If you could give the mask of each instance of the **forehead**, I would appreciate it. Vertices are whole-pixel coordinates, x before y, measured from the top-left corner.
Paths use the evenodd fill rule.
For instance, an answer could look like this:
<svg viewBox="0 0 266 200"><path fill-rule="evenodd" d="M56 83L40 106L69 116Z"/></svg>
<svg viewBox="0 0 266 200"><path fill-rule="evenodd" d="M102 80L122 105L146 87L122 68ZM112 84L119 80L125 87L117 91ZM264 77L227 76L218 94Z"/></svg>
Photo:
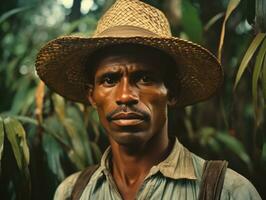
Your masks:
<svg viewBox="0 0 266 200"><path fill-rule="evenodd" d="M95 73L96 77L99 73L112 72L125 71L129 73L131 72L142 71L147 71L151 73L158 73L164 71L164 70L163 66L151 59L142 59L144 58L137 56L139 55L109 55L99 61L98 65L96 66Z"/></svg>
<svg viewBox="0 0 266 200"><path fill-rule="evenodd" d="M169 65L169 60L171 60L170 56L169 56L157 49L150 47L140 45L124 44L106 47L95 52L91 55L89 59L90 65L90 69L93 69L93 76L98 69L109 66L111 68L116 68L121 67L127 65L127 67L134 68L150 70L157 70L158 68L171 67L165 65Z"/></svg>

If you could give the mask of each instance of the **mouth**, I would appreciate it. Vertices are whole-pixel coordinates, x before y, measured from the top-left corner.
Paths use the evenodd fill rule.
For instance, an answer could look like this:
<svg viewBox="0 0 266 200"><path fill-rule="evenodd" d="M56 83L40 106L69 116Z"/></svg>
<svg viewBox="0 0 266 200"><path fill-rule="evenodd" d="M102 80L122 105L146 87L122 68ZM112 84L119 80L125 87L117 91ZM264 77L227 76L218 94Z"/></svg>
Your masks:
<svg viewBox="0 0 266 200"><path fill-rule="evenodd" d="M117 125L120 126L135 126L141 123L145 120L145 117L137 113L129 112L131 113L126 113L122 112L124 113L118 113L112 116L111 121Z"/></svg>

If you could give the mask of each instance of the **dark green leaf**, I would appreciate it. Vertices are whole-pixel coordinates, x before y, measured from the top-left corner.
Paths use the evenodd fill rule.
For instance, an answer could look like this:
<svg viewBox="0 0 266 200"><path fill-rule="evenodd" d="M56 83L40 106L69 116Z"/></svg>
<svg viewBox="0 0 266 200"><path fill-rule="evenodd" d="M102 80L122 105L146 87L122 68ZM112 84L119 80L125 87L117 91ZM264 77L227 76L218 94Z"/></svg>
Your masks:
<svg viewBox="0 0 266 200"><path fill-rule="evenodd" d="M242 143L237 140L233 137L227 134L223 133L218 133L220 134L216 134L216 136L217 140L223 143L226 148L227 148L236 154L241 160L247 164L247 166L251 167L251 161L249 156L246 152Z"/></svg>
<svg viewBox="0 0 266 200"><path fill-rule="evenodd" d="M4 145L4 126L2 117L0 115L0 172L1 170L1 163L3 151Z"/></svg>
<svg viewBox="0 0 266 200"><path fill-rule="evenodd" d="M187 36L188 34L189 39L197 43L202 43L203 41L202 35L203 31L203 28L202 23L200 19L198 10L187 0L183 0L185 1L182 1L182 26L186 34Z"/></svg>
<svg viewBox="0 0 266 200"><path fill-rule="evenodd" d="M266 31L266 1L264 0L256 0L256 21L261 31L265 33Z"/></svg>
<svg viewBox="0 0 266 200"><path fill-rule="evenodd" d="M262 81L263 95L265 103L265 109L266 107L266 53L264 56L263 66L262 73Z"/></svg>
<svg viewBox="0 0 266 200"><path fill-rule="evenodd" d="M2 23L10 17L18 13L28 10L30 7L27 6L27 7L16 8L11 10L7 12L2 15L1 14L0 20L0 24Z"/></svg>

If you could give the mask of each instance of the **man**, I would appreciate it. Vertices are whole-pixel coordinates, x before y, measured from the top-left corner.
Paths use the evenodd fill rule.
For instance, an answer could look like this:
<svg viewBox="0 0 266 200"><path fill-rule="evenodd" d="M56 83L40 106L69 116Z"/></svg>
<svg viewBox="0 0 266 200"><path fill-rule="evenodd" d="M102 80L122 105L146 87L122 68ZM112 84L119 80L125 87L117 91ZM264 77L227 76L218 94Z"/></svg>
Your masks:
<svg viewBox="0 0 266 200"><path fill-rule="evenodd" d="M256 190L249 181L231 169L226 169L226 165L216 165L219 169L212 170L204 169L204 160L190 152L175 139L168 136L167 123L167 116L168 106L186 106L207 99L215 93L221 85L223 77L222 68L214 56L205 49L193 43L172 37L167 19L160 11L138 0L118 0L105 14L98 23L97 29L92 38L64 37L52 41L42 48L37 56L36 68L40 77L50 88L68 99L88 104L97 109L101 123L105 130L110 142L110 146L103 155L100 165L92 170L88 170L71 175L59 187L55 195L55 199L121 199L129 200L136 199L182 199L193 200L203 196L208 196L212 183L217 188L221 188L214 199L261 199ZM216 185L216 178L210 179L205 177L204 171L219 172ZM209 182L207 189L203 186Z"/></svg>

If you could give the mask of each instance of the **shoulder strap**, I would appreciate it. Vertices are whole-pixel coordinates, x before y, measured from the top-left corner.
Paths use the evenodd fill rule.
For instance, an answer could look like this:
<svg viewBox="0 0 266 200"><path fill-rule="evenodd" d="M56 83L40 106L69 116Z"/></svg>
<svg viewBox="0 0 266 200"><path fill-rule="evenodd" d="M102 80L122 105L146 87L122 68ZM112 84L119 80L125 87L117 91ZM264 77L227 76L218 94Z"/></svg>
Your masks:
<svg viewBox="0 0 266 200"><path fill-rule="evenodd" d="M79 200L85 188L94 172L99 168L99 164L95 165L93 165L86 168L81 172L76 181L71 194L71 200Z"/></svg>
<svg viewBox="0 0 266 200"><path fill-rule="evenodd" d="M228 162L226 161L217 161L211 160L205 162L204 165L203 171L202 178L199 195L199 200L219 200L221 195L221 193L223 186L225 174L227 168Z"/></svg>

